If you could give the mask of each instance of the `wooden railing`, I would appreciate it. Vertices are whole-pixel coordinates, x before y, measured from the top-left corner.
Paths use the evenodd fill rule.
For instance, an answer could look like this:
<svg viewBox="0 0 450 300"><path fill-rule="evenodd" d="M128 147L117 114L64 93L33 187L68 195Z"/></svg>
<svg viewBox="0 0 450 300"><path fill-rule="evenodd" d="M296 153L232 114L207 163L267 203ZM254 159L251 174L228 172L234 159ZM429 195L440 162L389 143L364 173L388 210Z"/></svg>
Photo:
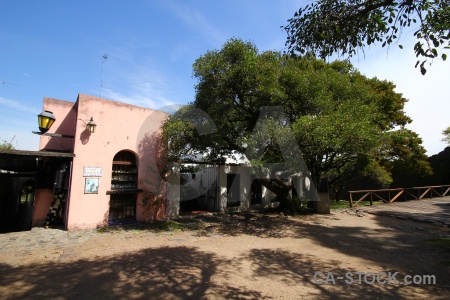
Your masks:
<svg viewBox="0 0 450 300"><path fill-rule="evenodd" d="M406 188L385 189L371 190L365 190L349 191L350 197L350 208L355 206L362 201L367 198L371 205L373 206L374 196L376 200L380 200L386 203L392 203L398 199L402 196L403 200L419 200L425 198L427 195L429 198L438 197L444 197L449 193L450 189L450 185L443 185L439 186L414 187ZM362 195L357 199L353 199L353 196L360 194Z"/></svg>

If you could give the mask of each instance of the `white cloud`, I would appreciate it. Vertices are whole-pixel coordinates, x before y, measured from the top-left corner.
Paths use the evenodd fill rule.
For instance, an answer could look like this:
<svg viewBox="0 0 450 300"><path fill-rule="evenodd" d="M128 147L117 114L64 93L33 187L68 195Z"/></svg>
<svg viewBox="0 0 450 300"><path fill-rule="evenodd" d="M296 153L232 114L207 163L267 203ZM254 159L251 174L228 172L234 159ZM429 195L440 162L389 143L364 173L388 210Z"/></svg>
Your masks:
<svg viewBox="0 0 450 300"><path fill-rule="evenodd" d="M198 10L188 5L183 2L165 2L167 8L174 13L174 15L184 23L196 31L199 32L209 40L209 43L215 46L220 46L226 41L227 37L213 26L209 20Z"/></svg>
<svg viewBox="0 0 450 300"><path fill-rule="evenodd" d="M174 90L173 85L175 79L166 74L167 70L153 56L138 54L134 53L134 48L133 43L129 42L126 46L109 51L107 60L104 65L104 77L101 97L142 107L156 109L159 107L177 102L176 99L178 91ZM93 91L94 94L98 94L98 91ZM174 99L171 99L172 95Z"/></svg>
<svg viewBox="0 0 450 300"><path fill-rule="evenodd" d="M29 104L24 104L20 102L13 100L7 99L0 96L0 106L9 107L7 108L12 109L19 112L22 112L30 114L37 114L41 111L40 110L29 106Z"/></svg>
<svg viewBox="0 0 450 300"><path fill-rule="evenodd" d="M127 72L115 72L121 74L113 80L113 83L109 85L116 88L103 88L102 96L118 101L138 106L155 109L161 106L175 103L166 94L169 89L167 81L164 76L157 72L146 68L147 67L132 67L128 66Z"/></svg>
<svg viewBox="0 0 450 300"><path fill-rule="evenodd" d="M142 107L150 108L154 108L155 106L155 102L150 98L145 97L145 96L134 93L129 95L125 95L119 92L108 89L104 89L103 92L102 97L111 99L112 100L121 102L125 103Z"/></svg>

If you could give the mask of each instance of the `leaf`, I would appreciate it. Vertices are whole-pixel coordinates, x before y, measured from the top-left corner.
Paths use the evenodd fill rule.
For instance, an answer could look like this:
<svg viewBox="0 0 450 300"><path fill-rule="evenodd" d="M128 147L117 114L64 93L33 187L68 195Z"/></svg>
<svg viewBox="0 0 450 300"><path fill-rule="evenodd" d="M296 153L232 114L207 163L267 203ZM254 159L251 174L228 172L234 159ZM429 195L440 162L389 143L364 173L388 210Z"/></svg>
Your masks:
<svg viewBox="0 0 450 300"><path fill-rule="evenodd" d="M420 71L422 75L425 75L427 71L425 67L424 68L425 61L423 61L420 66Z"/></svg>
<svg viewBox="0 0 450 300"><path fill-rule="evenodd" d="M447 56L445 53L443 54L441 55L443 56L441 56L444 62L446 60Z"/></svg>
<svg viewBox="0 0 450 300"><path fill-rule="evenodd" d="M403 46L402 45L398 45L400 49L403 49Z"/></svg>

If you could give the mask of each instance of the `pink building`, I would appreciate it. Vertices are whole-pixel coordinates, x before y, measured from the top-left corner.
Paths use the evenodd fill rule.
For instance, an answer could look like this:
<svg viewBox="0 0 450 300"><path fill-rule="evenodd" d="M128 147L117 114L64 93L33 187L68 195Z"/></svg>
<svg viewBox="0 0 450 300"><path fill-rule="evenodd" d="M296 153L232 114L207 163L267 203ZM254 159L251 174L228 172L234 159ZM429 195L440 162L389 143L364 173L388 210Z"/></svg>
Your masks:
<svg viewBox="0 0 450 300"><path fill-rule="evenodd" d="M135 221L146 222L177 218L184 213L241 211L251 208L266 208L271 206L274 195L262 186L250 168L242 164L229 163L224 165L196 167L184 174L179 165L167 166L164 162L164 155L161 143L161 124L167 117L166 113L87 95L79 94L76 103L49 98L44 98L43 110L55 121L49 130L41 134L39 151L0 150L0 232L27 230L34 226L60 225L68 230L87 229ZM303 172L287 178L294 186L298 196L319 200L315 188L310 186L307 172ZM180 176L187 176L191 180L181 185ZM94 132L88 128L92 121L96 123ZM323 211L329 213L329 206Z"/></svg>
<svg viewBox="0 0 450 300"><path fill-rule="evenodd" d="M41 135L39 151L51 151L72 153L73 159L66 159L64 164L58 164L54 178L55 183L52 189L37 187L32 222L32 226L42 226L56 218L69 230L96 228L120 222L162 220L168 217L166 184L160 177L163 171L160 162L160 126L167 116L164 112L144 108L87 95L79 94L76 103L49 98L44 98L43 111L51 111L56 120L49 131L62 137ZM86 125L92 118L97 125L94 133L89 132ZM50 166L42 166L49 170Z"/></svg>

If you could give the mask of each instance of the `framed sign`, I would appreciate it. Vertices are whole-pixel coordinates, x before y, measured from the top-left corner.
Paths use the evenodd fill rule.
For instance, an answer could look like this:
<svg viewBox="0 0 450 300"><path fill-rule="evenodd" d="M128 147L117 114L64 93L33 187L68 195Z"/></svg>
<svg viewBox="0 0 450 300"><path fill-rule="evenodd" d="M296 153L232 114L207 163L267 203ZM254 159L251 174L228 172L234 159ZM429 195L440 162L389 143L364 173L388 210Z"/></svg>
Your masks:
<svg viewBox="0 0 450 300"><path fill-rule="evenodd" d="M99 178L85 178L85 188L84 193L87 194L98 194L99 180Z"/></svg>
<svg viewBox="0 0 450 300"><path fill-rule="evenodd" d="M102 175L102 167L100 166L84 166L83 169L83 176L86 177L101 177Z"/></svg>

